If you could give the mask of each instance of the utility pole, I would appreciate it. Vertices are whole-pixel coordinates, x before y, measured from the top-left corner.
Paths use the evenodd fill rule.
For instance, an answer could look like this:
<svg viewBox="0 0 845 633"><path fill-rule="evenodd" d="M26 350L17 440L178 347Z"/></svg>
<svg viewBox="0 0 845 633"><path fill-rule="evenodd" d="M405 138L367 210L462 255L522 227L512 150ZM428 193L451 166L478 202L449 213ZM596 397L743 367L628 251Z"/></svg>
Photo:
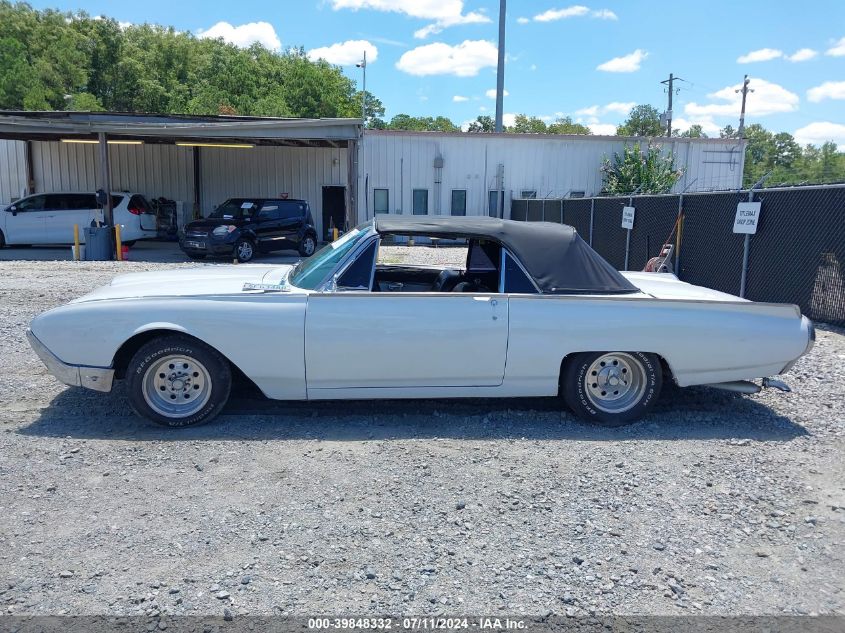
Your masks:
<svg viewBox="0 0 845 633"><path fill-rule="evenodd" d="M676 78L671 72L667 80L660 81L663 84L668 84L667 92L668 92L667 127L667 136L671 137L672 135L673 98L673 94L676 92L674 88L674 81L686 81L681 78Z"/></svg>
<svg viewBox="0 0 845 633"><path fill-rule="evenodd" d="M366 54L366 50L364 50L363 55L363 60L359 63L355 65L363 70L362 97L361 96L362 118L362 126L365 126L366 122L366 99L367 95L366 90L366 69L367 65Z"/></svg>
<svg viewBox="0 0 845 633"><path fill-rule="evenodd" d="M503 104L504 82L505 46L505 30L506 0L500 0L499 17L498 52L497 85L496 104L495 127L495 132L500 134L503 130Z"/></svg>
<svg viewBox="0 0 845 633"><path fill-rule="evenodd" d="M749 92L754 92L754 89L749 88L750 81L747 74L745 75L741 89L735 90L735 93L742 93L741 111L737 135L740 139L744 138L746 102L747 94Z"/></svg>

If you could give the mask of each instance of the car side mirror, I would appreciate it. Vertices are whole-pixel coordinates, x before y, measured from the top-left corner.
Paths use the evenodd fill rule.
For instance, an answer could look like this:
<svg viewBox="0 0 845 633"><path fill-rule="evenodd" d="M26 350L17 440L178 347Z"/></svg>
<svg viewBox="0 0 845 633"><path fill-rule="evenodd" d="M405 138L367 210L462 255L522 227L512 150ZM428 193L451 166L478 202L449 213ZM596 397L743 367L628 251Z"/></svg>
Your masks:
<svg viewBox="0 0 845 633"><path fill-rule="evenodd" d="M17 208L15 205L13 205L9 207L8 206L7 211L12 213L13 216L16 216L17 214L18 209Z"/></svg>
<svg viewBox="0 0 845 633"><path fill-rule="evenodd" d="M338 283L340 275L338 274L334 274L328 286L327 291L330 292L337 292L338 287Z"/></svg>

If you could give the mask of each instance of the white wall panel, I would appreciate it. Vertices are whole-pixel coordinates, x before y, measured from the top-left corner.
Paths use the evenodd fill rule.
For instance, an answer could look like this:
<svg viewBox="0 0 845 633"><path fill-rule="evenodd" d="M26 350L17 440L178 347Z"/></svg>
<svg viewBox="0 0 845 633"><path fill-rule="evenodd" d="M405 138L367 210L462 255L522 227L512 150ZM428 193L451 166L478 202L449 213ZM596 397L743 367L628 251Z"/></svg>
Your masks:
<svg viewBox="0 0 845 633"><path fill-rule="evenodd" d="M412 189L427 188L430 193L429 213L434 215L434 159L439 153L443 158L441 208L443 214L449 214L452 189L467 189L467 215L483 215L487 213L488 192L495 188L497 165L504 165L505 208L509 210L511 197L519 197L522 190L535 190L539 197L564 197L575 191L584 191L587 196L598 194L602 187L601 166L604 156L612 159L614 152L622 152L626 141L610 137L556 138L544 136L496 136L484 134L445 134L385 132L372 131L365 134L364 151L360 172L362 192L367 181L366 202L362 199L358 214L362 221L373 216L373 189L386 187L390 193L390 208L392 213L412 214ZM742 176L741 146L734 141L674 139L662 145L664 152L674 152L677 167L686 167L685 174L674 190L705 191L739 188Z"/></svg>
<svg viewBox="0 0 845 633"><path fill-rule="evenodd" d="M26 187L25 143L22 141L0 140L0 205L6 205L11 202L13 198L17 198L21 196Z"/></svg>

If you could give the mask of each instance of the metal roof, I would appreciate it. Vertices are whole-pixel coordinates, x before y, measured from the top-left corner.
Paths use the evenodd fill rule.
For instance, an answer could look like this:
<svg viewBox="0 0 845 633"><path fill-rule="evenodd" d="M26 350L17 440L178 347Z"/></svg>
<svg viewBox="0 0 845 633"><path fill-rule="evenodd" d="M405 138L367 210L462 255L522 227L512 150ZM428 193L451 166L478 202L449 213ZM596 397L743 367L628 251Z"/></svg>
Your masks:
<svg viewBox="0 0 845 633"><path fill-rule="evenodd" d="M0 111L0 138L22 140L58 140L62 138L93 139L100 131L115 139L135 139L153 143L202 142L242 142L260 145L276 145L345 147L347 142L360 138L362 120L351 118L311 119L232 116L203 116L94 112Z"/></svg>

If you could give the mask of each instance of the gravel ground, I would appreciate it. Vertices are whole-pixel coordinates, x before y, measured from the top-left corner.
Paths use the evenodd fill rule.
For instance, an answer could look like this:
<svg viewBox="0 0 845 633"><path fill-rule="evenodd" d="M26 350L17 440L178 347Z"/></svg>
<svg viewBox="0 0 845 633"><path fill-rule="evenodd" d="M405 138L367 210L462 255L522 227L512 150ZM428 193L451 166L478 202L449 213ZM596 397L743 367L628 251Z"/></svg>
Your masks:
<svg viewBox="0 0 845 633"><path fill-rule="evenodd" d="M24 330L31 317L108 281L114 273L179 266L132 263L0 262L0 546L0 609L11 614L248 614L684 614L842 613L845 608L845 469L843 431L845 412L845 334L822 326L816 348L786 377L795 392L742 396L705 389L670 389L647 420L623 429L605 430L585 426L547 400L309 403L272 403L241 389L219 420L207 426L174 432L149 426L127 410L121 385L111 395L64 387L48 375L25 341ZM455 256L454 249L421 249L428 258Z"/></svg>

